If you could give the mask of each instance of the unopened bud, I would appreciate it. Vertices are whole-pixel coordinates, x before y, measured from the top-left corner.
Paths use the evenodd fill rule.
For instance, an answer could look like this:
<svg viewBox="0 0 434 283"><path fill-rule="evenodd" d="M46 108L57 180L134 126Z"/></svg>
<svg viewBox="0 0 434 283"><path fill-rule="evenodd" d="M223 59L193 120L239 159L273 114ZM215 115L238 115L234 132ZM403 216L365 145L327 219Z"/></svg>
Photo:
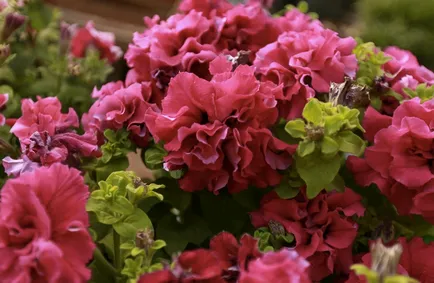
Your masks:
<svg viewBox="0 0 434 283"><path fill-rule="evenodd" d="M2 33L2 39L3 41L7 40L12 33L24 24L26 17L18 13L14 12L15 13L10 13L6 15L5 22Z"/></svg>
<svg viewBox="0 0 434 283"><path fill-rule="evenodd" d="M278 222L274 220L270 220L268 223L268 228L269 226L270 231L273 235L274 236L281 236L286 234L285 227L284 229L283 225Z"/></svg>
<svg viewBox="0 0 434 283"><path fill-rule="evenodd" d="M136 243L136 247L147 250L151 247L154 242L154 235L153 231L149 229L144 229L146 230L138 230L136 234L136 238L135 243Z"/></svg>
<svg viewBox="0 0 434 283"><path fill-rule="evenodd" d="M251 52L249 51L240 50L235 57L229 55L227 56L228 60L232 63L232 71L233 71L240 65L248 65L250 60L249 57Z"/></svg>
<svg viewBox="0 0 434 283"><path fill-rule="evenodd" d="M10 46L7 44L0 44L0 61L3 61L7 59L10 55Z"/></svg>
<svg viewBox="0 0 434 283"><path fill-rule="evenodd" d="M324 136L324 128L319 126L313 126L307 125L305 128L306 133L309 140L312 141L317 141L321 140Z"/></svg>
<svg viewBox="0 0 434 283"><path fill-rule="evenodd" d="M68 70L69 74L71 74L73 76L77 76L81 73L81 69L80 64L71 62L68 66Z"/></svg>
<svg viewBox="0 0 434 283"><path fill-rule="evenodd" d="M399 243L389 247L384 246L381 240L377 240L371 247L371 251L372 259L371 269L377 273L379 277L379 281L383 282L384 278L388 276L392 276L396 274L401 255L402 255L403 249Z"/></svg>
<svg viewBox="0 0 434 283"><path fill-rule="evenodd" d="M358 84L350 78L346 78L344 83L336 84L338 83L331 83L329 95L329 102L331 102L333 106L341 105L346 106L350 108L364 108L370 105L370 97L369 88Z"/></svg>

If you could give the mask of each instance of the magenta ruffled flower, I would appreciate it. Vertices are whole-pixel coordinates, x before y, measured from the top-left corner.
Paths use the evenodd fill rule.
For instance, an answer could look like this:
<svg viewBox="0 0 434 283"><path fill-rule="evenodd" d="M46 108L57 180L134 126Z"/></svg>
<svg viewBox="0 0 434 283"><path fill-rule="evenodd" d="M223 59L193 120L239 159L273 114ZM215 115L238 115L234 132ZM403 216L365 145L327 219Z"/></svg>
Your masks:
<svg viewBox="0 0 434 283"><path fill-rule="evenodd" d="M368 132L375 133L372 146L367 148L363 159L352 156L348 160L348 166L353 171L356 181L364 187L374 182L379 188L397 208L400 214L421 214L430 220L434 221L434 198L434 169L433 165L434 155L434 99L421 104L418 97L401 104L395 111L392 118L388 120L384 119L383 128L379 130L378 126L370 116L380 116L375 110L367 111L364 118L372 122L364 124ZM374 129L370 129L370 125L376 125Z"/></svg>
<svg viewBox="0 0 434 283"><path fill-rule="evenodd" d="M89 192L79 171L60 164L55 164L50 167L42 167L32 172L23 174L18 178L8 180L1 191L0 218L0 277L3 282L84 282L90 279L91 273L86 266L91 259L95 246L87 230L89 225L88 218L85 207Z"/></svg>
<svg viewBox="0 0 434 283"><path fill-rule="evenodd" d="M310 30L300 32L287 32L280 35L277 41L266 46L260 50L257 54L254 64L257 68L257 72L262 75L263 80L269 80L284 86L284 91L282 96L278 97L280 109L280 116L289 119L299 117L308 99L314 97L316 92L327 93L331 82L343 82L345 76L354 77L357 67L357 61L355 56L352 51L356 45L356 41L352 38L339 38L337 34L330 30L322 30L318 31Z"/></svg>
<svg viewBox="0 0 434 283"><path fill-rule="evenodd" d="M145 124L145 113L149 107L157 107L148 102L152 97L152 93L150 83L135 83L126 88L120 83L110 83L102 87L100 91L94 89L94 95L100 98L91 106L88 113L84 114L82 118L82 122L85 130L89 134L95 132L98 134L100 144L104 143L103 134L104 130L108 129L117 130L124 128L131 132L131 138L138 144L142 146L146 146L150 137Z"/></svg>
<svg viewBox="0 0 434 283"><path fill-rule="evenodd" d="M307 273L307 269L310 265L304 258L300 257L296 251L284 248L278 252L272 253L267 253L262 257L250 262L248 271L242 273L239 282L242 283L261 283L276 282L299 283L310 283L311 281Z"/></svg>
<svg viewBox="0 0 434 283"><path fill-rule="evenodd" d="M279 184L281 177L276 171L286 169L291 163L291 157L294 147L276 139L268 128L276 122L277 114L275 97L281 95L281 88L270 82L260 82L255 78L254 69L245 65L239 66L234 72L230 72L230 63L226 72L216 74L210 82L188 73L181 73L172 80L169 86L168 93L162 103L162 110L148 109L145 121L156 142L163 141L168 154L165 158L165 169L170 170L188 169L180 182L181 188L188 191L201 190L206 187L215 193L227 185L231 192L243 190L250 184L254 184L260 188ZM222 61L217 60L213 65L212 70L220 69L214 65Z"/></svg>
<svg viewBox="0 0 434 283"><path fill-rule="evenodd" d="M294 8L286 12L284 16L275 19L282 33L283 32L292 32L290 31L299 32L310 30L320 32L325 29L322 24L319 20L313 19L308 15L299 11L298 9Z"/></svg>
<svg viewBox="0 0 434 283"><path fill-rule="evenodd" d="M223 16L225 12L233 8L232 4L226 0L183 0L179 5L179 11L186 13L191 12L189 11L194 10L200 12L206 17L210 18L219 17Z"/></svg>
<svg viewBox="0 0 434 283"><path fill-rule="evenodd" d="M97 31L94 27L94 23L90 20L84 27L76 30L75 31L71 40L71 44L70 49L71 55L78 58L85 57L88 49L92 47L97 49L100 53L100 58L109 60L108 62L112 63L118 60L122 56L122 52L121 48L115 45L115 37L113 33Z"/></svg>
<svg viewBox="0 0 434 283"><path fill-rule="evenodd" d="M180 72L185 71L191 72L203 78L209 78L208 63L216 57L217 53L213 43L216 39L218 32L221 28L218 23L205 17L199 12L192 10L187 15L177 14L170 17L165 21L159 21L159 18L151 19L146 20L149 28L142 33L135 33L133 39L125 56L128 66L132 68L127 75L126 84L129 85L135 82L152 82L154 91L164 97L170 79Z"/></svg>
<svg viewBox="0 0 434 283"><path fill-rule="evenodd" d="M49 165L58 162L70 162L74 163L76 159L75 155L99 157L100 153L96 144L96 137L91 133L87 133L83 135L78 135L71 128L79 128L78 117L74 110L70 108L67 114L61 113L61 105L59 100L55 97L42 98L44 99L39 98L37 102L33 102L30 98L22 100L22 115L16 122L10 131L20 140L22 153L27 156L29 160L45 165Z"/></svg>
<svg viewBox="0 0 434 283"><path fill-rule="evenodd" d="M351 250L353 242L357 234L358 225L352 221L352 215L363 216L364 208L360 201L361 197L347 188L344 193L329 193L323 192L313 199L307 199L303 189L297 197L288 200L280 199L275 192L270 193L263 198L260 210L251 213L252 224L256 227L267 227L270 221L274 221L280 223L287 233L293 234L295 238L295 244L294 248L299 254L310 262L309 273L313 281L319 281L329 275L342 273L347 274L352 263L352 254Z"/></svg>
<svg viewBox="0 0 434 283"><path fill-rule="evenodd" d="M6 94L0 94L0 110L5 106L9 98L9 96L6 92ZM0 126L1 126L5 125L6 121L6 119L0 112Z"/></svg>

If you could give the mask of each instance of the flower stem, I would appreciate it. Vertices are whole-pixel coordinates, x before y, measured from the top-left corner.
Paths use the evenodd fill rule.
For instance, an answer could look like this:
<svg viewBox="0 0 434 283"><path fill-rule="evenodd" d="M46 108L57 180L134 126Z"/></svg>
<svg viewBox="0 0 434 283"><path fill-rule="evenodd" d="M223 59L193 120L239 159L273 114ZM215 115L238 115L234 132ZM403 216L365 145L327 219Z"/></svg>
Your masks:
<svg viewBox="0 0 434 283"><path fill-rule="evenodd" d="M115 267L117 271L120 271L121 267L121 263L120 246L120 236L114 229L113 231L113 235L114 253L114 261Z"/></svg>
<svg viewBox="0 0 434 283"><path fill-rule="evenodd" d="M102 269L107 272L114 277L117 277L118 275L117 271L116 270L107 260L104 256L99 248L96 248L94 254L94 259L97 265L98 266Z"/></svg>

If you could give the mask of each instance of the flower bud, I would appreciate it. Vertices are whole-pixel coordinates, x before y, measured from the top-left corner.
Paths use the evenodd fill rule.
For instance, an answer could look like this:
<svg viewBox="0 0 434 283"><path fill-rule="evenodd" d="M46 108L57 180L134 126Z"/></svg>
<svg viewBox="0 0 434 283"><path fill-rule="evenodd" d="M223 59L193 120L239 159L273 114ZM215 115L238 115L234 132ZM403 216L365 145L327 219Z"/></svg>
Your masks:
<svg viewBox="0 0 434 283"><path fill-rule="evenodd" d="M273 235L274 236L280 236L285 235L286 232L284 227L283 226L283 225L278 222L274 220L270 220L268 223L268 228L269 226L270 231Z"/></svg>
<svg viewBox="0 0 434 283"><path fill-rule="evenodd" d="M153 238L154 238L154 234L152 230L148 229L144 229L146 230L138 230L136 234L136 238L135 243L136 243L136 247L146 250L148 250L152 245L154 241Z"/></svg>
<svg viewBox="0 0 434 283"><path fill-rule="evenodd" d="M15 13L10 13L6 15L5 22L2 33L2 40L4 41L8 39L13 32L23 25L26 19L26 17L18 13L14 12Z"/></svg>
<svg viewBox="0 0 434 283"><path fill-rule="evenodd" d="M308 124L305 128L307 136L310 141L318 141L322 139L324 135L324 128L319 126L309 126Z"/></svg>
<svg viewBox="0 0 434 283"><path fill-rule="evenodd" d="M72 62L70 63L69 63L68 67L68 71L70 75L75 76L76 76L80 75L81 71L81 69L80 64Z"/></svg>
<svg viewBox="0 0 434 283"><path fill-rule="evenodd" d="M400 244L396 244L390 247L385 247L379 238L371 247L372 260L371 269L376 272L377 272L379 276L380 282L383 282L383 279L388 276L392 276L396 274L401 255L402 255L403 249Z"/></svg>
<svg viewBox="0 0 434 283"><path fill-rule="evenodd" d="M350 108L363 108L367 107L370 103L370 95L369 88L358 84L350 78L346 78L344 83L339 84L335 83L331 83L329 95L329 102L331 102L333 106L341 105L346 106Z"/></svg>

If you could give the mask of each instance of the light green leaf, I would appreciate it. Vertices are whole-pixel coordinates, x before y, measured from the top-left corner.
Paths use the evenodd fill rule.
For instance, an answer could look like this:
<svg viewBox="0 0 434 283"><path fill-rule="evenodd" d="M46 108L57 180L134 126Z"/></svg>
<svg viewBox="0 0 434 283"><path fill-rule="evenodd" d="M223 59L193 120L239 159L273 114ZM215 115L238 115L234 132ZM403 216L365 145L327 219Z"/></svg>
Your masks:
<svg viewBox="0 0 434 283"><path fill-rule="evenodd" d="M305 124L303 120L301 119L296 119L294 120L288 121L288 122L285 126L285 131L295 138L302 138L306 136Z"/></svg>
<svg viewBox="0 0 434 283"><path fill-rule="evenodd" d="M307 186L307 195L309 199L314 198L320 191L324 189L326 185L330 184L334 179L338 173L340 168L341 163L341 159L340 155L336 155L330 158L326 158L318 153L303 157L296 156L296 165L297 171L302 179L304 180Z"/></svg>
<svg viewBox="0 0 434 283"><path fill-rule="evenodd" d="M305 141L300 142L297 148L297 152L300 157L304 157L314 152L315 148L315 142L313 141L309 141L305 140Z"/></svg>
<svg viewBox="0 0 434 283"><path fill-rule="evenodd" d="M108 200L108 207L111 211L122 214L123 215L129 215L133 213L134 211L134 205L130 203L130 202L127 198L117 195L114 200Z"/></svg>
<svg viewBox="0 0 434 283"><path fill-rule="evenodd" d="M361 156L363 153L366 147L366 142L361 138L357 135L350 131L346 131L339 133L337 137L337 141L339 145L339 149L340 151L353 154L357 156Z"/></svg>
<svg viewBox="0 0 434 283"><path fill-rule="evenodd" d="M147 215L140 209L136 208L133 214L130 215L118 222L113 225L114 230L120 235L128 239L135 239L138 230L145 230L146 228L153 229L151 221Z"/></svg>
<svg viewBox="0 0 434 283"><path fill-rule="evenodd" d="M166 246L166 243L162 240L155 240L152 246L153 251L154 250L158 250Z"/></svg>
<svg viewBox="0 0 434 283"><path fill-rule="evenodd" d="M325 131L325 135L333 135L337 133L341 128L343 124L344 119L342 115L332 115L334 116L329 116L325 117L325 127L324 125Z"/></svg>
<svg viewBox="0 0 434 283"><path fill-rule="evenodd" d="M322 121L323 119L323 115L320 103L317 99L314 98L309 100L309 101L306 105L303 111L303 117L309 122L315 125L319 125Z"/></svg>
<svg viewBox="0 0 434 283"><path fill-rule="evenodd" d="M277 187L276 185L275 191L281 199L290 199L296 197L299 192L299 188L295 188L291 186L290 186L288 178L288 176L285 176L282 180L280 184Z"/></svg>
<svg viewBox="0 0 434 283"><path fill-rule="evenodd" d="M335 140L328 136L325 136L322 141L321 146L321 151L324 155L325 154L333 155L337 153L339 149L339 145Z"/></svg>
<svg viewBox="0 0 434 283"><path fill-rule="evenodd" d="M150 169L155 169L160 168L163 162L163 159L167 154L166 150L160 145L156 144L146 150L144 155L145 155L144 161L145 161L146 166Z"/></svg>

